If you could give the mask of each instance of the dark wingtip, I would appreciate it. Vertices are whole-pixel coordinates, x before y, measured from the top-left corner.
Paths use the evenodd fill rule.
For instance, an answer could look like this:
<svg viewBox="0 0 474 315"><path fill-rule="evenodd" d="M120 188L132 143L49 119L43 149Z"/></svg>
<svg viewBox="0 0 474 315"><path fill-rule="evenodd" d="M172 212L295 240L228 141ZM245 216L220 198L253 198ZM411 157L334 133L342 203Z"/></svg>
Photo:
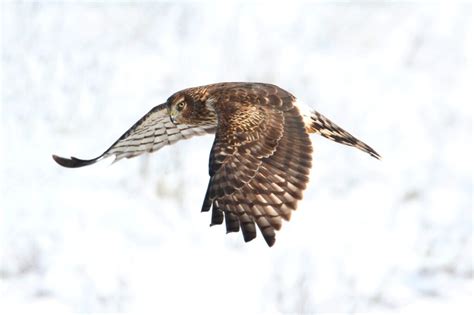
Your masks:
<svg viewBox="0 0 474 315"><path fill-rule="evenodd" d="M89 160L84 160L78 159L74 157L69 158L64 158L53 154L52 157L58 164L64 167L71 168L76 168L85 166L93 164L99 160L99 158L97 158Z"/></svg>
<svg viewBox="0 0 474 315"><path fill-rule="evenodd" d="M267 242L268 247L272 247L275 243L276 240L274 236L270 238L269 239L265 238L266 244Z"/></svg>

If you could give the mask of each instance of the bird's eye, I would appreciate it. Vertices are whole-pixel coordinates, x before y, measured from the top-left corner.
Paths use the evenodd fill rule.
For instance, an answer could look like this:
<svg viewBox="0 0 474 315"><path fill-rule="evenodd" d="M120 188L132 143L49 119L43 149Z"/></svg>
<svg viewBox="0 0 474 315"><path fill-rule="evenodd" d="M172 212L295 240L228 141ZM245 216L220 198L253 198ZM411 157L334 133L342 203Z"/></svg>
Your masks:
<svg viewBox="0 0 474 315"><path fill-rule="evenodd" d="M176 106L179 111L182 111L180 110L184 109L185 105L185 102L183 101L179 103L178 102L177 106Z"/></svg>

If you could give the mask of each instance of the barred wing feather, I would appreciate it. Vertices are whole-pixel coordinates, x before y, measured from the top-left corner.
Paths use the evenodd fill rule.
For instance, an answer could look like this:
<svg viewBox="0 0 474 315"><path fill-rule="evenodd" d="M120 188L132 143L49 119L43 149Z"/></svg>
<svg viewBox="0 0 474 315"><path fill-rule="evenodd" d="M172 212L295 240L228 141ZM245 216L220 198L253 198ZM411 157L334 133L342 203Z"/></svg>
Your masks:
<svg viewBox="0 0 474 315"><path fill-rule="evenodd" d="M216 125L209 122L205 124L197 125L192 125L176 124L172 122L168 114L166 104L162 104L155 107L139 120L128 130L111 146L101 155L93 159L88 160L84 160L73 157L69 158L65 158L53 155L53 159L59 164L65 167L75 168L93 164L109 156L115 156L114 162L124 158L131 158L147 152L150 153L158 150L166 145L173 144L180 140L189 138L193 136L206 134L215 132Z"/></svg>

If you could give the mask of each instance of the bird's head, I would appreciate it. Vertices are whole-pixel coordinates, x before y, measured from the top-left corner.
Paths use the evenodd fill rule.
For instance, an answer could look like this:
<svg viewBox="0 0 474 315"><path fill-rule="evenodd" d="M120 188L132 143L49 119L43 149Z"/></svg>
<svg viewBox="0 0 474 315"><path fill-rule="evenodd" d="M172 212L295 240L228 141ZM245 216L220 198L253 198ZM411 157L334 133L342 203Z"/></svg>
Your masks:
<svg viewBox="0 0 474 315"><path fill-rule="evenodd" d="M170 117L171 121L176 124L181 123L186 123L192 111L193 101L190 97L183 93L177 93L172 96L167 100L167 104Z"/></svg>
<svg viewBox="0 0 474 315"><path fill-rule="evenodd" d="M216 116L212 113L209 113L208 94L198 88L191 88L176 93L168 98L167 103L169 113L171 121L176 124L198 124L203 121L203 119L207 120L207 118Z"/></svg>

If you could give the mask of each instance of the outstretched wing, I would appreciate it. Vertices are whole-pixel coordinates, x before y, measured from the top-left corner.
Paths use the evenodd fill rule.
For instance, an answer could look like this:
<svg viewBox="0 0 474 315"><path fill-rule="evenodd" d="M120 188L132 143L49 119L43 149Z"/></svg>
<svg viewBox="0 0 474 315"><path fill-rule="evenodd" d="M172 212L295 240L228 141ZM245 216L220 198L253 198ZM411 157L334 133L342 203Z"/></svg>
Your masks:
<svg viewBox="0 0 474 315"><path fill-rule="evenodd" d="M167 109L166 104L162 104L155 107L144 116L128 130L109 148L101 155L93 159L88 160L84 160L73 157L69 158L65 158L53 155L53 159L59 164L65 167L72 168L80 167L92 164L104 158L114 155L116 161L125 158L129 158L137 156L146 152L153 152L168 144L172 144L180 140L189 138L196 135L201 135L215 132L216 124L208 122L201 125L194 125L176 124L171 121Z"/></svg>
<svg viewBox="0 0 474 315"><path fill-rule="evenodd" d="M210 156L209 170L211 176L202 211L207 211L212 207L211 225L222 223L225 218L227 232L236 232L241 229L246 243L256 237L256 223L268 245L272 246L275 241L275 230L281 229L282 219L290 220L291 211L296 209L297 203L302 197L302 193L306 186L312 162L312 146L299 110L293 104L291 94L274 86L256 86L249 95L236 95L246 93L241 90L234 95L232 91L222 100L223 104L216 104L216 111L219 122L213 147Z"/></svg>

